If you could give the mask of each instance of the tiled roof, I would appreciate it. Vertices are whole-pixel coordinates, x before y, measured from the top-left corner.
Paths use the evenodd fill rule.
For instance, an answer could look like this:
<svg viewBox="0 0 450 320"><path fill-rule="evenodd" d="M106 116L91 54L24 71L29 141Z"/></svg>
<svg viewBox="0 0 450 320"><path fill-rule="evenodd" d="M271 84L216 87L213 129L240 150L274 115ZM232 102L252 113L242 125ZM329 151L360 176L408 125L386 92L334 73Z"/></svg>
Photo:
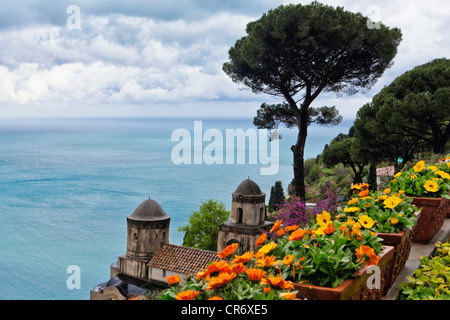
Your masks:
<svg viewBox="0 0 450 320"><path fill-rule="evenodd" d="M166 244L160 251L156 253L154 257L149 261L148 266L150 267L168 270L175 272L180 272L186 274L191 274L196 273L207 267L210 262L222 260L222 259L218 257L216 252L208 251L189 247Z"/></svg>

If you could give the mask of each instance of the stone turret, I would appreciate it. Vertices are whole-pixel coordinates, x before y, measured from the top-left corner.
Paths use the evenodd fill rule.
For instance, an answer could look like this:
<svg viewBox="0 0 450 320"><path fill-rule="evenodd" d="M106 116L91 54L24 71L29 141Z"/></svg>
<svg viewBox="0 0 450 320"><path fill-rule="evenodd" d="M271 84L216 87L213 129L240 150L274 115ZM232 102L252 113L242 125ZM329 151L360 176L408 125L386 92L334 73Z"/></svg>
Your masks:
<svg viewBox="0 0 450 320"><path fill-rule="evenodd" d="M234 243L239 243L238 252L254 251L256 241L262 231L270 229L273 223L265 221L265 194L255 182L249 178L241 182L241 183L232 194L232 201L230 221L219 226L218 246L217 251L220 252L228 245Z"/></svg>

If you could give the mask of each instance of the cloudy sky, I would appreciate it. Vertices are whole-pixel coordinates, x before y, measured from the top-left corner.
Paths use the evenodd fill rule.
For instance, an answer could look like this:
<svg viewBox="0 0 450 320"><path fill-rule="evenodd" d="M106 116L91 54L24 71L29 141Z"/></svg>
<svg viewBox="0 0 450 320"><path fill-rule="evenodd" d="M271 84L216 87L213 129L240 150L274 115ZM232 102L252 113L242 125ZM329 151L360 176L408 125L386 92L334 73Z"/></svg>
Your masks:
<svg viewBox="0 0 450 320"><path fill-rule="evenodd" d="M258 19L263 13L282 4L295 3L308 4L312 1L250 0L149 0L145 1L129 0L85 0L55 1L33 0L10 1L0 0L0 118L17 117L119 117L124 116L137 117L185 116L202 117L253 117L261 102L274 102L270 96L254 94L231 81L222 70L222 65L228 58L228 50L239 38L245 35L245 27L248 22ZM407 70L436 58L450 57L450 0L322 0L326 5L341 6L352 12L360 12L390 27L402 29L403 39L393 65L369 92L348 97L322 96L315 101L315 106L336 105L346 120L354 118L356 111L383 87ZM76 5L79 11L73 11L71 5Z"/></svg>

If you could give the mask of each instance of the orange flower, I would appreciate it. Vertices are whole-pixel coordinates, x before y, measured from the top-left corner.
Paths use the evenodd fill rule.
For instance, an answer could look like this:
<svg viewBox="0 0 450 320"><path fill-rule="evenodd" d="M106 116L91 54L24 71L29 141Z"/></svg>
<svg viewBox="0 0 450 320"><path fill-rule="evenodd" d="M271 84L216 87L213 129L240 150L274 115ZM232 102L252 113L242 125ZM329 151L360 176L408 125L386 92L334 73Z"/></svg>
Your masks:
<svg viewBox="0 0 450 320"><path fill-rule="evenodd" d="M230 245L223 249L223 251L219 252L217 255L221 258L225 258L229 256L235 252L239 244L238 243L234 243Z"/></svg>
<svg viewBox="0 0 450 320"><path fill-rule="evenodd" d="M285 231L284 229L278 229L276 233L277 233L277 235L281 237L282 236L284 235Z"/></svg>
<svg viewBox="0 0 450 320"><path fill-rule="evenodd" d="M266 295L270 293L271 292L271 288L269 287L264 287L263 291Z"/></svg>
<svg viewBox="0 0 450 320"><path fill-rule="evenodd" d="M378 265L379 257L375 254L374 249L373 249L368 246L361 245L357 250L356 248L356 255L358 259L358 262L362 261L366 266L374 265Z"/></svg>
<svg viewBox="0 0 450 320"><path fill-rule="evenodd" d="M282 222L283 221L280 220L276 221L270 231L271 233L277 231L280 227Z"/></svg>
<svg viewBox="0 0 450 320"><path fill-rule="evenodd" d="M206 290L211 290L222 287L234 279L237 275L234 273L222 272L216 277L211 278L207 285Z"/></svg>
<svg viewBox="0 0 450 320"><path fill-rule="evenodd" d="M290 290L294 287L293 286L292 282L288 281L286 281L281 277L275 277L272 275L270 275L266 278L264 278L260 281L264 284L269 285L280 288L281 289Z"/></svg>
<svg viewBox="0 0 450 320"><path fill-rule="evenodd" d="M180 276L176 275L174 276L169 276L167 277L167 281L170 286L175 285L177 285L180 281Z"/></svg>
<svg viewBox="0 0 450 320"><path fill-rule="evenodd" d="M305 229L300 229L295 231L287 238L291 241L295 241L300 240L304 237L307 232L307 230Z"/></svg>
<svg viewBox="0 0 450 320"><path fill-rule="evenodd" d="M285 229L286 232L290 232L298 229L300 227L297 225L290 225L292 226L287 226Z"/></svg>
<svg viewBox="0 0 450 320"><path fill-rule="evenodd" d="M233 273L240 274L244 272L247 268L244 264L240 263L238 264L236 264L232 266L231 270Z"/></svg>
<svg viewBox="0 0 450 320"><path fill-rule="evenodd" d="M363 197L367 196L369 194L369 190L367 189L365 189L358 193L358 196Z"/></svg>
<svg viewBox="0 0 450 320"><path fill-rule="evenodd" d="M253 268L245 270L248 277L251 281L259 281L265 276L266 272L261 269Z"/></svg>
<svg viewBox="0 0 450 320"><path fill-rule="evenodd" d="M255 246L261 246L266 240L267 236L268 235L264 233L264 234L261 235L257 240L255 244Z"/></svg>
<svg viewBox="0 0 450 320"><path fill-rule="evenodd" d="M254 253L252 250L251 252L247 252L240 256L238 256L236 255L234 260L231 262L234 264L240 263L244 263L244 264L249 262L253 257Z"/></svg>
<svg viewBox="0 0 450 320"><path fill-rule="evenodd" d="M187 290L179 293L178 294L175 298L177 300L194 300L195 298L199 293L200 292L196 291Z"/></svg>
<svg viewBox="0 0 450 320"><path fill-rule="evenodd" d="M266 257L256 260L256 262L255 262L258 267L263 267L261 268L268 267L269 267L277 265L281 262L279 260L275 261L275 256L266 256Z"/></svg>
<svg viewBox="0 0 450 320"><path fill-rule="evenodd" d="M198 279L205 278L209 280L210 275L215 273L222 272L227 272L231 271L231 266L224 260L220 260L222 261L216 261L212 262L207 268L206 271L202 271L197 273L197 277Z"/></svg>
<svg viewBox="0 0 450 320"><path fill-rule="evenodd" d="M218 296L215 296L208 299L209 300L224 300L222 298Z"/></svg>
<svg viewBox="0 0 450 320"><path fill-rule="evenodd" d="M323 232L324 234L329 235L333 233L334 233L335 229L333 224L331 223L327 225L329 226L325 228L324 227Z"/></svg>

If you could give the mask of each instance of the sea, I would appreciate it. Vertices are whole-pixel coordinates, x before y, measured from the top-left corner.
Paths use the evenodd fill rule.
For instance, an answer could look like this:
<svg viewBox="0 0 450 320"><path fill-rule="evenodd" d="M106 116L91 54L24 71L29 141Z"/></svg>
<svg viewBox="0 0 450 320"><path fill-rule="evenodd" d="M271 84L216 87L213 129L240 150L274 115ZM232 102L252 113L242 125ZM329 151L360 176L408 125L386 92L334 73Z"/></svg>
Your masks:
<svg viewBox="0 0 450 320"><path fill-rule="evenodd" d="M269 167L260 144L251 146L249 141L244 147L247 153L244 163L237 162L239 144L235 143L235 162L225 160L231 149L222 150L223 161L217 161L221 154L217 148L209 155L217 160L212 163L202 156L202 151L211 150L213 146L226 145L226 130L260 133L252 124L252 119L156 119L152 118L70 119L0 119L0 300L89 300L91 288L109 279L111 264L117 261L117 257L126 253L126 218L144 201L150 197L158 202L171 217L169 239L172 244L182 245L184 234L177 231L179 227L188 224L189 215L198 209L203 200L214 199L224 203L229 211L231 207L231 194L243 180L249 178L256 182L269 200L270 190L276 181L282 181L285 192L293 177L291 145L295 144L297 130L280 127L278 145L279 163L276 172L263 174L261 169ZM334 127L309 126L305 158L316 157L337 134L348 132L354 120L346 120ZM276 154L275 137L270 141L259 136L259 141L267 146L267 155ZM250 159L250 152L257 152L256 162ZM214 139L207 140L207 132L213 133ZM185 162L179 162L181 154ZM189 158L189 143L192 151ZM177 131L185 135L174 135Z"/></svg>

